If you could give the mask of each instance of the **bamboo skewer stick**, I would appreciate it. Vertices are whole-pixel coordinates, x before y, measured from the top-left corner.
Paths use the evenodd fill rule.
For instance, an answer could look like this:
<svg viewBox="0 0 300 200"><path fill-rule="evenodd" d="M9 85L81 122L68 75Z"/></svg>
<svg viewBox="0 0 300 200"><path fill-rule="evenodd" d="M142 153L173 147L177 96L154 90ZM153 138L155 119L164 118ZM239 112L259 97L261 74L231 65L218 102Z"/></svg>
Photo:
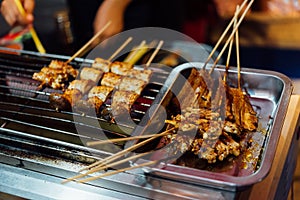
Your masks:
<svg viewBox="0 0 300 200"><path fill-rule="evenodd" d="M222 34L214 47L203 66L204 70L206 67L206 66L211 59L213 55L219 46L220 44L223 40L230 28L233 24L234 22L234 18L236 17L233 17ZM244 0L242 4L239 9L237 14L239 14L246 4L248 0Z"/></svg>
<svg viewBox="0 0 300 200"><path fill-rule="evenodd" d="M30 32L32 36L32 38L38 51L43 54L47 52L46 51L41 42L33 26L32 25L29 29ZM15 0L16 5L20 13L25 17L26 13L24 9L20 0Z"/></svg>
<svg viewBox="0 0 300 200"><path fill-rule="evenodd" d="M140 55L140 52L147 49L146 45L146 41L144 40L138 45L140 46L135 47L132 52L128 55L124 61L125 62L133 64L136 62L136 59L133 58L136 58L139 53Z"/></svg>
<svg viewBox="0 0 300 200"><path fill-rule="evenodd" d="M164 42L161 40L153 53L149 59L145 66L147 67L145 68L149 67L155 57L161 48Z"/></svg>
<svg viewBox="0 0 300 200"><path fill-rule="evenodd" d="M117 153L102 160L96 162L80 170L79 172L90 169L90 168L95 167L95 166L100 164L105 165L110 162L116 159L121 156L125 155L127 153L136 149L149 142L158 137L163 136L169 134L169 132L175 129L175 128L168 130L158 134L156 134L152 137L148 139L134 145L124 150Z"/></svg>
<svg viewBox="0 0 300 200"><path fill-rule="evenodd" d="M231 54L233 42L233 39L231 39L229 47L227 59L226 64L225 73L223 79L223 80L226 84L227 78L229 67L229 65Z"/></svg>
<svg viewBox="0 0 300 200"><path fill-rule="evenodd" d="M255 0L251 0L251 1L248 5L238 21L236 27L235 27L230 35L227 40L221 51L215 61L210 71L210 73L212 73L216 65L220 59L228 45L231 40L235 34L235 33L237 30L239 26L243 20L246 14L250 8L254 1ZM237 17L236 15L233 17Z"/></svg>
<svg viewBox="0 0 300 200"><path fill-rule="evenodd" d="M223 80L226 84L228 72L229 68L229 66L231 55L232 49L234 38L232 38L230 42L228 53L227 57L226 66L225 73L223 79ZM236 26L237 18L236 16L238 15L238 6L237 6L234 19L234 27Z"/></svg>
<svg viewBox="0 0 300 200"><path fill-rule="evenodd" d="M69 60L64 63L68 64L69 63L80 54L87 48L90 47L88 46L92 44L91 43L95 41L106 29L110 26L111 22L110 20L109 22L107 22L105 26L92 37L84 46L80 49L70 58L69 59Z"/></svg>
<svg viewBox="0 0 300 200"><path fill-rule="evenodd" d="M108 60L109 61L111 61L119 52L120 54L120 50L121 52L129 43L134 38L130 37L113 53Z"/></svg>
<svg viewBox="0 0 300 200"><path fill-rule="evenodd" d="M120 138L106 140L92 141L86 143L87 146L92 146L104 144L109 143L114 143L133 140L139 139L143 139L152 137L156 135L157 134L151 134L149 135L133 136L132 137Z"/></svg>
<svg viewBox="0 0 300 200"><path fill-rule="evenodd" d="M74 180L80 178L81 178L95 172L98 172L105 169L114 167L115 166L122 164L126 162L134 160L140 158L149 154L153 152L144 152L146 153L137 154L135 155L124 159L113 163L111 164L107 164L107 165L94 168L87 173L81 174L78 175L70 178L68 178L62 182L63 184Z"/></svg>
<svg viewBox="0 0 300 200"><path fill-rule="evenodd" d="M159 160L156 160L152 161L146 162L142 164L129 167L118 170L113 171L102 174L98 176L90 177L82 180L76 181L80 183L84 183L90 181L91 181L102 178L108 176L109 176L123 172L139 168L152 165L157 163L161 161Z"/></svg>
<svg viewBox="0 0 300 200"><path fill-rule="evenodd" d="M168 133L176 128L171 128L173 129L170 129L161 133L157 134L154 136L148 139L134 145L126 149L115 154L104 159L98 161L84 168L79 171L80 172L87 170L90 170L86 172L87 173L76 175L78 176L71 177L67 179L63 182L67 182L75 180L75 179L83 177L95 172L98 171L99 168L104 167L106 168L109 163L132 151L140 147L158 137L170 134ZM90 169L94 167L95 167L94 169Z"/></svg>
<svg viewBox="0 0 300 200"><path fill-rule="evenodd" d="M237 63L238 75L238 89L241 89L241 73L240 62L239 47L239 33L238 28L235 34L236 50ZM235 20L235 27L236 25L236 21L238 20ZM239 9L239 6L237 6L237 9Z"/></svg>

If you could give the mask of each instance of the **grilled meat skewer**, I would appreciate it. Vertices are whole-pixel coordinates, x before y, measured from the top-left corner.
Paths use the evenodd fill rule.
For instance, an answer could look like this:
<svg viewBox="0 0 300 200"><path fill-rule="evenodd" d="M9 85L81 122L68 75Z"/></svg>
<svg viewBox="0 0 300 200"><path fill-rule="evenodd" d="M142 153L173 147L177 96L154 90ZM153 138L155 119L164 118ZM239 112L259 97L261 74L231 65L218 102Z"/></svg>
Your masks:
<svg viewBox="0 0 300 200"><path fill-rule="evenodd" d="M112 63L111 62L110 69L111 67L111 72L119 75L125 76L127 75L129 71L133 69L133 65L132 64L123 62L116 61Z"/></svg>
<svg viewBox="0 0 300 200"><path fill-rule="evenodd" d="M32 78L35 80L39 81L47 86L51 87L54 89L63 89L68 81L73 80L77 77L78 73L78 71L71 66L66 64L65 63L61 61L53 60L49 65L48 67L43 67L40 72L38 72L34 73Z"/></svg>
<svg viewBox="0 0 300 200"><path fill-rule="evenodd" d="M64 93L63 94L57 93L51 93L49 97L50 106L56 109L56 110L60 110L71 111L73 106L75 105L75 103L81 99L83 95L82 94L78 89L66 89Z"/></svg>
<svg viewBox="0 0 300 200"><path fill-rule="evenodd" d="M146 85L146 83L145 81L134 78L127 77L123 77L119 85L118 89L120 90L134 92L139 95L140 95L142 91Z"/></svg>
<svg viewBox="0 0 300 200"><path fill-rule="evenodd" d="M100 70L99 70L92 68L86 67L82 69L80 73L80 79L83 80L90 80L94 82L95 84L99 84L98 83L102 77L103 76L103 72Z"/></svg>
<svg viewBox="0 0 300 200"><path fill-rule="evenodd" d="M118 90L117 89L114 93L113 91L112 102L111 106L112 112L114 117L119 116L126 114L130 115L130 110L132 106L138 97L139 95L134 92Z"/></svg>
<svg viewBox="0 0 300 200"><path fill-rule="evenodd" d="M107 60L100 58L95 58L94 63L92 65L93 68L100 70L104 72L105 72L105 73L110 71L110 68L111 62Z"/></svg>
<svg viewBox="0 0 300 200"><path fill-rule="evenodd" d="M121 81L122 76L115 74L111 72L109 72L104 74L102 79L101 81L101 85L107 86L115 88L119 88L118 87Z"/></svg>
<svg viewBox="0 0 300 200"><path fill-rule="evenodd" d="M148 83L150 80L152 74L152 70L146 69L132 69L127 72L127 76L131 78L135 78L141 80L142 80Z"/></svg>

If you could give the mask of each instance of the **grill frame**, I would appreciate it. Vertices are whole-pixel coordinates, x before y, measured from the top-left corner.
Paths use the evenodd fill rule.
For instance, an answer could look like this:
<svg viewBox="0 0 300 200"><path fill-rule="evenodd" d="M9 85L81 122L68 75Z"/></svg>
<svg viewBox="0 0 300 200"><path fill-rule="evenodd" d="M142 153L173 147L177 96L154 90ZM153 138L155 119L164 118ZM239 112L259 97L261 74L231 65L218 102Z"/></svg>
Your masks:
<svg viewBox="0 0 300 200"><path fill-rule="evenodd" d="M45 141L66 149L68 154L74 156L70 159L67 157L55 157L55 162L44 154L41 154L34 148L29 151L27 149L19 148L17 143L14 144L14 139L23 143L31 143L35 144L36 140L41 141L39 137L33 137L23 132L17 132L6 129L2 127L0 130L0 141L11 141L13 145L7 145L1 142L0 161L0 166L2 174L5 178L7 174L9 174L20 181L20 184L15 185L13 194L22 196L26 198L53 198L53 193L42 190L45 193L35 196L22 188L22 184L28 183L26 177L33 177L29 180L38 188L32 188L36 191L45 187L49 186L53 183L60 189L67 192L71 188L76 188L76 191L72 191L76 195L94 195L102 195L113 198L115 194L121 195L122 199L147 199L151 198L164 199L168 198L177 199L203 199L207 198L224 199L235 199L238 195L238 191L227 190L224 188L196 185L176 180L177 181L166 179L165 177L149 176L145 175L143 170L141 169L119 174L115 176L109 177L86 184L79 184L71 183L65 186L61 186L60 182L66 178L76 175L79 168L86 166L86 164L92 162L96 159L105 157L111 155L109 152L90 149L76 145L70 145L62 141L50 140ZM21 52L27 56L35 56L44 58L44 56L37 53L31 53ZM68 57L52 55L48 58L55 58L68 59ZM19 135L23 135L27 141L20 141ZM43 179L46 183L38 187L36 183L40 183ZM7 186L14 182L9 180L3 184ZM89 159L84 161L76 160L77 157ZM10 189L3 191L8 193L12 193ZM74 62L81 62L85 59L79 59ZM162 100L158 96L157 101ZM283 104L289 103L285 100ZM162 88L161 93L165 93ZM220 184L224 184L222 181Z"/></svg>

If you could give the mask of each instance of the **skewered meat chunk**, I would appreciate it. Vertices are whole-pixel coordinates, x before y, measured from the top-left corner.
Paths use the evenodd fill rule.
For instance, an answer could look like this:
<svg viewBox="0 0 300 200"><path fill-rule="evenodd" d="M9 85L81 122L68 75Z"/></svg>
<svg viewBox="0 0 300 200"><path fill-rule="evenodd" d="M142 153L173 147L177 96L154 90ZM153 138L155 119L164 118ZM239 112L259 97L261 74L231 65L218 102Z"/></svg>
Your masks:
<svg viewBox="0 0 300 200"><path fill-rule="evenodd" d="M53 69L62 70L63 70L64 73L66 73L74 78L76 78L78 74L78 70L74 69L71 65L69 65L62 61L56 60L52 60L50 64L49 63L49 68Z"/></svg>
<svg viewBox="0 0 300 200"><path fill-rule="evenodd" d="M99 115L100 113L100 109L103 104L103 101L99 98L96 96L92 96L94 97L91 97L86 100L79 100L75 105L76 110L87 114L96 113L96 115Z"/></svg>
<svg viewBox="0 0 300 200"><path fill-rule="evenodd" d="M101 85L117 88L118 88L119 85L121 81L122 76L109 72L104 74L102 79L101 81Z"/></svg>
<svg viewBox="0 0 300 200"><path fill-rule="evenodd" d="M78 71L71 66L66 64L65 63L61 61L53 60L49 65L49 67L43 67L40 72L38 72L34 73L32 78L35 80L39 81L47 86L51 87L55 89L62 89L65 87L65 83L76 78L78 74Z"/></svg>
<svg viewBox="0 0 300 200"><path fill-rule="evenodd" d="M129 63L116 61L112 63L111 62L110 68L111 66L111 72L112 72L119 75L126 76L128 73L133 67L133 65Z"/></svg>
<svg viewBox="0 0 300 200"><path fill-rule="evenodd" d="M244 129L251 131L253 131L257 128L258 118L256 117L256 113L250 103L249 98L245 95L243 93L240 89L234 88L230 88L229 91L232 97L232 101L231 108L236 123Z"/></svg>
<svg viewBox="0 0 300 200"><path fill-rule="evenodd" d="M231 155L236 156L240 156L243 146L243 138L248 138L251 131L256 130L258 123L258 118L250 102L249 98L241 89L229 87L225 82L219 79L214 79L210 76L204 77L206 73L200 71L192 70L188 81L177 97L182 103L179 105L182 107L180 114L176 114L164 122L168 123L167 130L174 127L178 130L170 136L165 136L163 140L173 144L170 149L171 153L184 150L190 154L194 154L198 158L205 160L209 163L214 163L218 161L222 161ZM195 134L188 138L186 134L194 130ZM185 91L191 87L193 91Z"/></svg>
<svg viewBox="0 0 300 200"><path fill-rule="evenodd" d="M50 106L58 110L65 110L70 111L77 101L78 101L82 98L82 94L79 90L75 89L67 89L63 94L57 93L51 93L49 97Z"/></svg>
<svg viewBox="0 0 300 200"><path fill-rule="evenodd" d="M80 74L80 79L85 80L90 80L94 82L96 84L98 84L99 80L102 78L103 74L103 72L99 70L92 68L86 67L84 68L83 68Z"/></svg>
<svg viewBox="0 0 300 200"><path fill-rule="evenodd" d="M140 95L142 91L146 85L146 82L142 80L137 79L128 77L124 77L121 81L119 86L119 90L129 91L134 92L139 95Z"/></svg>
<svg viewBox="0 0 300 200"><path fill-rule="evenodd" d="M67 74L63 73L58 73L54 74L50 73L43 73L47 70L41 70L45 71L43 72L42 71L34 73L32 78L35 80L40 81L41 83L54 89L61 89L65 87L65 83L68 79L68 78Z"/></svg>
<svg viewBox="0 0 300 200"><path fill-rule="evenodd" d="M127 74L128 77L134 78L142 80L146 82L149 82L150 78L152 74L152 70L144 69L145 70L136 69L132 69L128 71Z"/></svg>
<svg viewBox="0 0 300 200"><path fill-rule="evenodd" d="M113 90L113 88L112 87L104 86L95 86L89 91L88 96L89 97L85 100L80 100L76 105L76 109L79 111L86 113L96 112L97 115L101 114L100 113L100 109L103 104L106 100L108 96Z"/></svg>
<svg viewBox="0 0 300 200"><path fill-rule="evenodd" d="M139 95L134 92L118 90L114 92L113 92L111 108L114 116L118 116L123 114L130 113L131 106L132 106L138 97Z"/></svg>
<svg viewBox="0 0 300 200"><path fill-rule="evenodd" d="M88 98L91 98L95 96L97 97L104 102L105 102L108 96L113 90L114 89L113 87L105 86L95 86L89 91L88 96Z"/></svg>
<svg viewBox="0 0 300 200"><path fill-rule="evenodd" d="M208 107L208 103L210 99L209 94L209 92L207 84L203 77L203 76L200 75L200 71L195 69L192 69L190 75L187 80L188 81L184 80L182 81L186 81L182 89L180 94L177 97L179 102L182 107L181 109L186 109L184 108L192 107L195 102L198 102L197 107Z"/></svg>
<svg viewBox="0 0 300 200"><path fill-rule="evenodd" d="M110 66L111 62L107 60L100 58L95 58L94 63L92 65L93 68L98 69L104 72L105 72L105 73L110 71Z"/></svg>
<svg viewBox="0 0 300 200"><path fill-rule="evenodd" d="M242 134L242 130L241 129L237 124L230 121L226 120L224 124L224 131L228 133L239 135Z"/></svg>
<svg viewBox="0 0 300 200"><path fill-rule="evenodd" d="M68 89L76 89L80 91L83 95L85 94L95 85L93 81L89 80L75 80L73 81L69 84Z"/></svg>

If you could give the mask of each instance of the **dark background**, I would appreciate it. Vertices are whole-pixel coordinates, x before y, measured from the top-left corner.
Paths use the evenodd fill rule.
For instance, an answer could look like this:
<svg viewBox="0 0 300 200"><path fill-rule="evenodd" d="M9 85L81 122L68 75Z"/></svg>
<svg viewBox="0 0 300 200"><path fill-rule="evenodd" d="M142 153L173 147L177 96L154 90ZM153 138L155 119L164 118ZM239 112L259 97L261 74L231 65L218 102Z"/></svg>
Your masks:
<svg viewBox="0 0 300 200"><path fill-rule="evenodd" d="M292 78L300 78L300 53L299 49L275 48L251 47L245 47L241 46L240 53L241 66L243 67L263 69L278 71ZM55 16L58 11L66 10L67 8L65 0L53 0L49 1L41 0L36 0L35 19L34 26L40 38L48 53L67 55L66 51L61 47L61 43L56 24ZM187 13L189 13L184 31L200 43L207 43L212 46L215 44L210 44L206 39L206 35L204 35L208 25L215 25L206 19L204 21L202 16L207 15L207 10L195 9L200 12L188 12L191 9L196 5L200 7L202 6L196 4L194 5L189 5L184 9L187 9ZM0 36L2 36L8 32L10 28L1 16L0 19ZM231 65L236 66L235 57L233 53Z"/></svg>

